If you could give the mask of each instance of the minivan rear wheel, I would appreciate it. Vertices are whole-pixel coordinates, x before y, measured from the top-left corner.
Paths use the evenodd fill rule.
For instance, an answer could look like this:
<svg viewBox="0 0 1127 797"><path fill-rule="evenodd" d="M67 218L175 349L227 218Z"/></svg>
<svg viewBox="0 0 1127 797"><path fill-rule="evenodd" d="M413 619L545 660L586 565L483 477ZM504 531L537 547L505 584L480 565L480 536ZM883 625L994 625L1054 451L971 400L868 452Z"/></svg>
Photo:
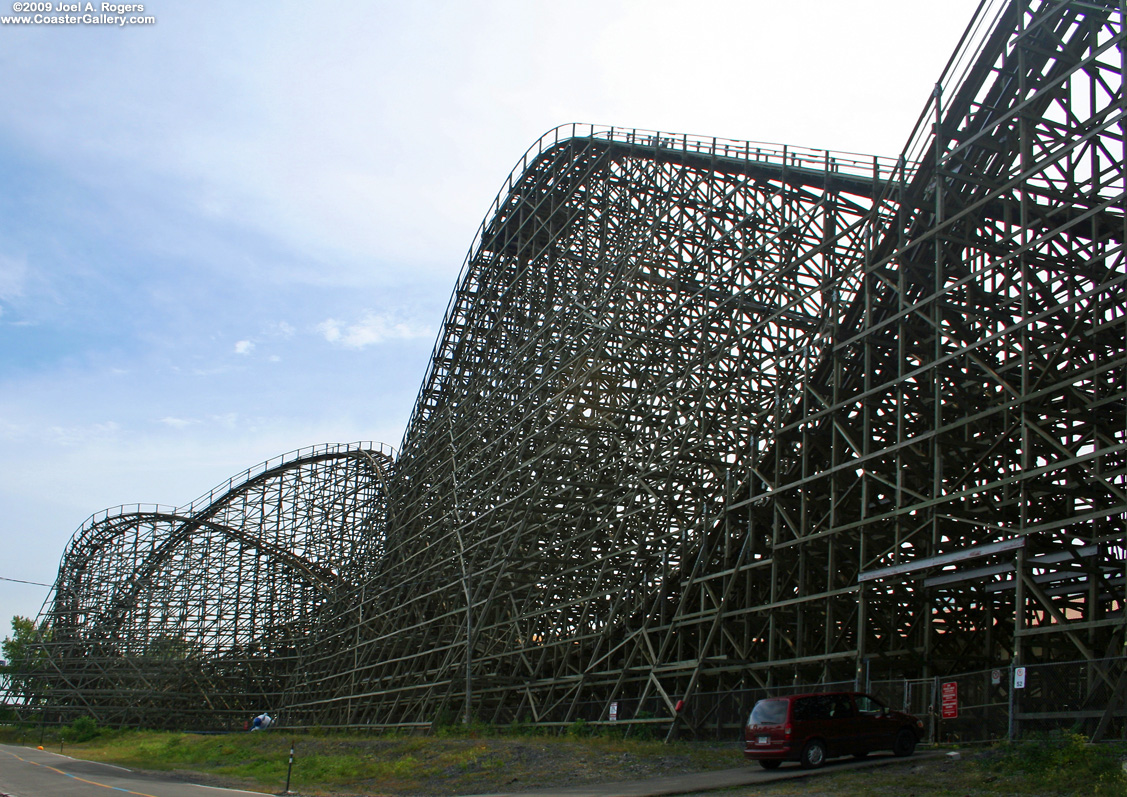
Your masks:
<svg viewBox="0 0 1127 797"><path fill-rule="evenodd" d="M809 769L821 767L825 763L826 757L826 750L825 743L820 740L815 739L808 742L803 749L800 761L801 767Z"/></svg>
<svg viewBox="0 0 1127 797"><path fill-rule="evenodd" d="M894 755L902 757L913 755L917 742L916 735L911 731L905 728L900 730L894 740L893 751Z"/></svg>

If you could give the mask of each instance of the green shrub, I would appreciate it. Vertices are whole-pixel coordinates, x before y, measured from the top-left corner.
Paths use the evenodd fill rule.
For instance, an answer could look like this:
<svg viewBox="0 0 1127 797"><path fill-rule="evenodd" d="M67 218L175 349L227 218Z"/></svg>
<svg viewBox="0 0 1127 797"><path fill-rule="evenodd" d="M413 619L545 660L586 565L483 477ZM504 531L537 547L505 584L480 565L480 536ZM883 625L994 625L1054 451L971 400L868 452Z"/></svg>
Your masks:
<svg viewBox="0 0 1127 797"><path fill-rule="evenodd" d="M441 735L445 731L453 728L459 724L460 720L447 708L442 708L436 713L431 722L431 729L437 735Z"/></svg>
<svg viewBox="0 0 1127 797"><path fill-rule="evenodd" d="M566 732L567 736L574 738L584 738L592 735L592 729L585 720L579 719L570 724L567 728Z"/></svg>
<svg viewBox="0 0 1127 797"><path fill-rule="evenodd" d="M435 724L432 728L433 735L437 738L450 739L475 738L489 738L499 735L496 729L492 726L475 720L468 725L458 721L448 724L441 725Z"/></svg>
<svg viewBox="0 0 1127 797"><path fill-rule="evenodd" d="M67 740L73 743L79 743L88 741L98 736L101 732L96 721L92 717L86 716L81 716L73 721L66 731Z"/></svg>
<svg viewBox="0 0 1127 797"><path fill-rule="evenodd" d="M1085 736L1076 733L1056 732L1050 734L1040 735L1024 741L1000 745L983 764L988 771L1011 778L1022 778L1039 790L1056 790L1068 794L1077 783L1095 784L1093 795L1127 795L1127 776L1121 766L1122 746L1090 744Z"/></svg>
<svg viewBox="0 0 1127 797"><path fill-rule="evenodd" d="M513 737L529 737L542 735L542 730L537 726L529 722L515 720L504 730L503 735Z"/></svg>

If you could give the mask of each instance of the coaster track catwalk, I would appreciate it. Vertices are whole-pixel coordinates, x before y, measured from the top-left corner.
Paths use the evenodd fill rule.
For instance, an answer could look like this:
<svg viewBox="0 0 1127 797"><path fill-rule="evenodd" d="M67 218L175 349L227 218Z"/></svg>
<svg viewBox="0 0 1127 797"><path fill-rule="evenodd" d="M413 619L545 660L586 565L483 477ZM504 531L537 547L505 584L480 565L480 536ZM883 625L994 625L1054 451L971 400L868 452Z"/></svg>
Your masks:
<svg viewBox="0 0 1127 797"><path fill-rule="evenodd" d="M374 531L341 521L327 524L365 551L352 568L325 566L330 556L297 559L285 543L255 549L308 588L309 598L281 609L263 639L286 640L263 690L295 725L408 727L465 716L488 722L604 720L616 702L632 717L671 716L698 692L880 677L921 677L1018 663L1091 661L1081 703L1116 687L1123 664L1097 663L1124 648L1127 500L1127 272L1124 260L1124 10L1118 2L987 1L980 6L898 159L603 127L572 125L551 131L525 153L479 230L459 278L395 466L360 514ZM120 574L102 623L136 615L138 591ZM236 526L203 514L191 528L245 546ZM64 651L59 617L47 617L55 649ZM159 557L139 566L144 577L168 566ZM54 657L57 670L76 684L75 667Z"/></svg>

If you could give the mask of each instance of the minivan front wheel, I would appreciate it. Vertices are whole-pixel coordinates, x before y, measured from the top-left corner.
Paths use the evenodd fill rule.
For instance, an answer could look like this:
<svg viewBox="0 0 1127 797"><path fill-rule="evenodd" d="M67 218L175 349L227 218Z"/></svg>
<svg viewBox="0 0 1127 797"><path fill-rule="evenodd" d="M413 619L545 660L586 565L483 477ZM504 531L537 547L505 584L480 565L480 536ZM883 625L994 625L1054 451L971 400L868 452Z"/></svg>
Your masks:
<svg viewBox="0 0 1127 797"><path fill-rule="evenodd" d="M777 768L781 765L781 761L777 759L760 759L759 763L761 767L768 770L772 770Z"/></svg>
<svg viewBox="0 0 1127 797"><path fill-rule="evenodd" d="M809 769L821 767L825 763L826 757L826 750L825 743L820 740L815 739L808 742L802 752L800 762L801 767Z"/></svg>
<svg viewBox="0 0 1127 797"><path fill-rule="evenodd" d="M901 729L895 738L893 748L894 755L902 757L909 756L913 754L917 743L917 739L914 733L907 729Z"/></svg>

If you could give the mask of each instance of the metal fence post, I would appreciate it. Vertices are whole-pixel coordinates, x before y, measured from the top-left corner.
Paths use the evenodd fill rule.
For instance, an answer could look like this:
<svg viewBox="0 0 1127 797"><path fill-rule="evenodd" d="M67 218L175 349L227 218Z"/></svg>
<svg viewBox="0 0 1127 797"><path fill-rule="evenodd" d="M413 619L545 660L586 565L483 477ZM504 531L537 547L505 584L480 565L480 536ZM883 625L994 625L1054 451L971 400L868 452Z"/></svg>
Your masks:
<svg viewBox="0 0 1127 797"><path fill-rule="evenodd" d="M939 744L939 726L938 713L935 708L939 704L938 697L940 686L940 676L933 676L929 708L929 722L932 744Z"/></svg>
<svg viewBox="0 0 1127 797"><path fill-rule="evenodd" d="M1008 741L1013 742L1015 730L1014 713L1014 692L1015 662L1011 658L1009 670L1009 677L1007 689L1008 693L1008 728L1007 735Z"/></svg>

